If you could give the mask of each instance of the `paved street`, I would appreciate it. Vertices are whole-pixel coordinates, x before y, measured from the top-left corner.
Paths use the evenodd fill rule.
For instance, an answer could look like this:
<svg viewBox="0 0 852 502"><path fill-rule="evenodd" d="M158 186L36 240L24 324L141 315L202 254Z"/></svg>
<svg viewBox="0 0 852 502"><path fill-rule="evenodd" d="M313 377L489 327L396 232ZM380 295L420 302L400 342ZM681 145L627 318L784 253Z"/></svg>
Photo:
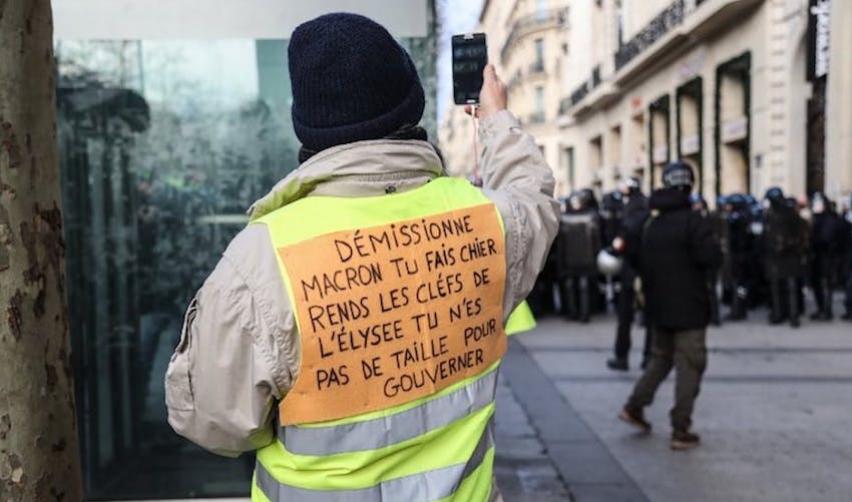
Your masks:
<svg viewBox="0 0 852 502"><path fill-rule="evenodd" d="M552 318L543 320L536 331L514 337L503 368L497 421L498 479L506 501L598 500L705 501L845 501L852 497L852 324L837 321L828 325L806 321L800 330L765 325L765 312L757 312L748 321L711 329L709 367L695 413L695 430L702 435L703 447L689 452L671 452L668 447L668 411L672 402L672 382L665 383L647 414L656 428L650 436L638 435L615 417L638 375L639 352L634 348L630 373L612 373L603 365L610 353L615 319L599 317L587 326ZM634 342L641 340L645 330L634 329Z"/></svg>

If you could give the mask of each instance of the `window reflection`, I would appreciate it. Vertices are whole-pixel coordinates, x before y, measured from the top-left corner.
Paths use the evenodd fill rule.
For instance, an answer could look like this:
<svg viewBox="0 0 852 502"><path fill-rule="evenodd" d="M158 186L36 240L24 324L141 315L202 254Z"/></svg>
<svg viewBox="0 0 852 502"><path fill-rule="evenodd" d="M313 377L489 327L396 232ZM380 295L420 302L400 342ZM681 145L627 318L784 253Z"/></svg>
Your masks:
<svg viewBox="0 0 852 502"><path fill-rule="evenodd" d="M290 129L290 88L286 57L286 40L231 40L223 41L60 41L56 50L59 66L58 110L67 250L69 301L80 432L88 498L93 499L140 499L247 495L253 462L249 455L235 461L209 454L176 435L166 423L163 382L168 361L179 335L184 307L213 267L227 243L246 224L245 209L296 166L298 144ZM434 95L433 45L418 38L402 42L412 51L430 95ZM434 132L434 118L428 118L424 125Z"/></svg>

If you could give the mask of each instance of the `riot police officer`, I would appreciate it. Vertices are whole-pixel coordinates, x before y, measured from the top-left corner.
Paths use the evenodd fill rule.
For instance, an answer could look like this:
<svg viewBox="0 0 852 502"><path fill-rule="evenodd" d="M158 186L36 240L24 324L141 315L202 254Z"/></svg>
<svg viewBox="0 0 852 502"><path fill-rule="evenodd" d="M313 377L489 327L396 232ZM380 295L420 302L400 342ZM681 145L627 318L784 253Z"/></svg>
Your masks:
<svg viewBox="0 0 852 502"><path fill-rule="evenodd" d="M801 275L801 260L805 250L803 235L804 222L799 215L795 207L788 204L781 189L776 186L766 191L765 200L763 242L766 279L769 283L770 303L770 324L779 324L788 319L792 327L799 327L799 279Z"/></svg>
<svg viewBox="0 0 852 502"><path fill-rule="evenodd" d="M638 276L638 267L642 233L649 214L648 199L641 191L640 179L631 176L621 187L625 202L622 224L612 244L613 249L624 257L624 263L619 277L620 287L617 303L617 329L614 350L614 358L607 360L607 366L612 370L625 371L629 369L628 357L631 346L631 329L633 321L636 298L635 283ZM649 359L651 342L650 333L646 331L643 365Z"/></svg>
<svg viewBox="0 0 852 502"><path fill-rule="evenodd" d="M727 198L729 208L727 224L729 233L728 243L730 250L730 302L731 306L729 318L733 320L741 320L747 317L749 295L750 291L749 283L751 260L753 253L753 235L751 231L751 219L749 201L743 194L733 194Z"/></svg>
<svg viewBox="0 0 852 502"><path fill-rule="evenodd" d="M811 199L811 206L812 220L810 241L811 245L810 282L818 310L810 318L814 320L831 320L833 316L832 301L834 285L839 279L838 275L843 241L843 220L835 211L830 200L822 192L816 192Z"/></svg>
<svg viewBox="0 0 852 502"><path fill-rule="evenodd" d="M850 195L849 200L844 212L842 238L842 265L841 267L842 275L845 279L845 313L843 317L844 320L852 320L852 195Z"/></svg>
<svg viewBox="0 0 852 502"><path fill-rule="evenodd" d="M727 238L724 221L719 219L715 212L711 214L707 203L703 196L698 193L690 194L690 200L693 210L699 213L709 222L716 240L722 247L722 241ZM710 312L710 322L716 326L721 326L720 305L717 287L719 279L720 268L707 270L707 284Z"/></svg>
<svg viewBox="0 0 852 502"><path fill-rule="evenodd" d="M590 190L581 190L572 193L568 200L566 210L561 218L559 234L556 240L558 280L563 313L570 318L584 323L589 321L596 295L596 282L597 274L596 257L601 248L601 231L599 218L596 209L593 194Z"/></svg>

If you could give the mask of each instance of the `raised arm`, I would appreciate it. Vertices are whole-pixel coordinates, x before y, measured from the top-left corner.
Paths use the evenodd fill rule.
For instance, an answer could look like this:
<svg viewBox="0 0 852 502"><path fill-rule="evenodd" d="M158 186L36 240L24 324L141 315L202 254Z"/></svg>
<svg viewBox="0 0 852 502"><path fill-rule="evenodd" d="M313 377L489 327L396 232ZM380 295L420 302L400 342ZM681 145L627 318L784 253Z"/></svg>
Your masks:
<svg viewBox="0 0 852 502"><path fill-rule="evenodd" d="M484 192L496 204L504 222L506 239L507 277L504 310L506 317L529 294L539 273L544 266L551 245L558 231L559 206L553 195L555 182L552 171L545 161L533 137L522 130L520 123L506 108L507 100L505 85L499 80L493 67L489 65L485 70L478 114L481 121L480 136L483 147L480 161Z"/></svg>

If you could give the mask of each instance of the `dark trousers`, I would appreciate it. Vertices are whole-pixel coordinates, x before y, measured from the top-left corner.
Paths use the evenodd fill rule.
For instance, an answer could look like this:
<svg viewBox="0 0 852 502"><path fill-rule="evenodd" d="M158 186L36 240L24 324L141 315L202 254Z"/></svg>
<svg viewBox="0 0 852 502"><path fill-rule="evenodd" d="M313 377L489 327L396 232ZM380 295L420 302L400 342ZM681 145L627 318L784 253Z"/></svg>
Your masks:
<svg viewBox="0 0 852 502"><path fill-rule="evenodd" d="M635 386L627 404L628 409L639 411L652 403L657 390L673 368L676 372L675 391L675 402L670 414L672 427L676 430L688 430L691 425L691 419L696 398L699 394L702 377L707 365L706 329L698 329L678 331L654 328L652 357L650 363Z"/></svg>
<svg viewBox="0 0 852 502"><path fill-rule="evenodd" d="M849 273L846 280L845 291L845 304L846 314L852 316L852 273Z"/></svg>
<svg viewBox="0 0 852 502"><path fill-rule="evenodd" d="M627 360L632 344L631 335L631 330L634 319L635 305L636 295L634 285L636 277L636 272L631 268L625 265L620 276L620 291L616 307L617 317L617 327L614 353L616 358L622 360ZM651 345L652 333L646 322L646 333L644 351L645 360L649 357L651 352Z"/></svg>
<svg viewBox="0 0 852 502"><path fill-rule="evenodd" d="M562 310L564 315L573 320L578 320L585 323L589 322L592 309L593 298L592 300L593 290L592 289L593 279L590 275L570 275L560 280L560 296L562 303Z"/></svg>
<svg viewBox="0 0 852 502"><path fill-rule="evenodd" d="M811 265L810 276L810 280L819 315L829 318L832 316L833 279L837 271L837 264L828 256L817 254L814 259Z"/></svg>
<svg viewBox="0 0 852 502"><path fill-rule="evenodd" d="M770 317L771 322L781 322L787 319L793 324L797 324L799 319L800 311L800 295L801 289L797 277L788 277L786 278L778 278L769 280L770 298L770 306L771 310Z"/></svg>

